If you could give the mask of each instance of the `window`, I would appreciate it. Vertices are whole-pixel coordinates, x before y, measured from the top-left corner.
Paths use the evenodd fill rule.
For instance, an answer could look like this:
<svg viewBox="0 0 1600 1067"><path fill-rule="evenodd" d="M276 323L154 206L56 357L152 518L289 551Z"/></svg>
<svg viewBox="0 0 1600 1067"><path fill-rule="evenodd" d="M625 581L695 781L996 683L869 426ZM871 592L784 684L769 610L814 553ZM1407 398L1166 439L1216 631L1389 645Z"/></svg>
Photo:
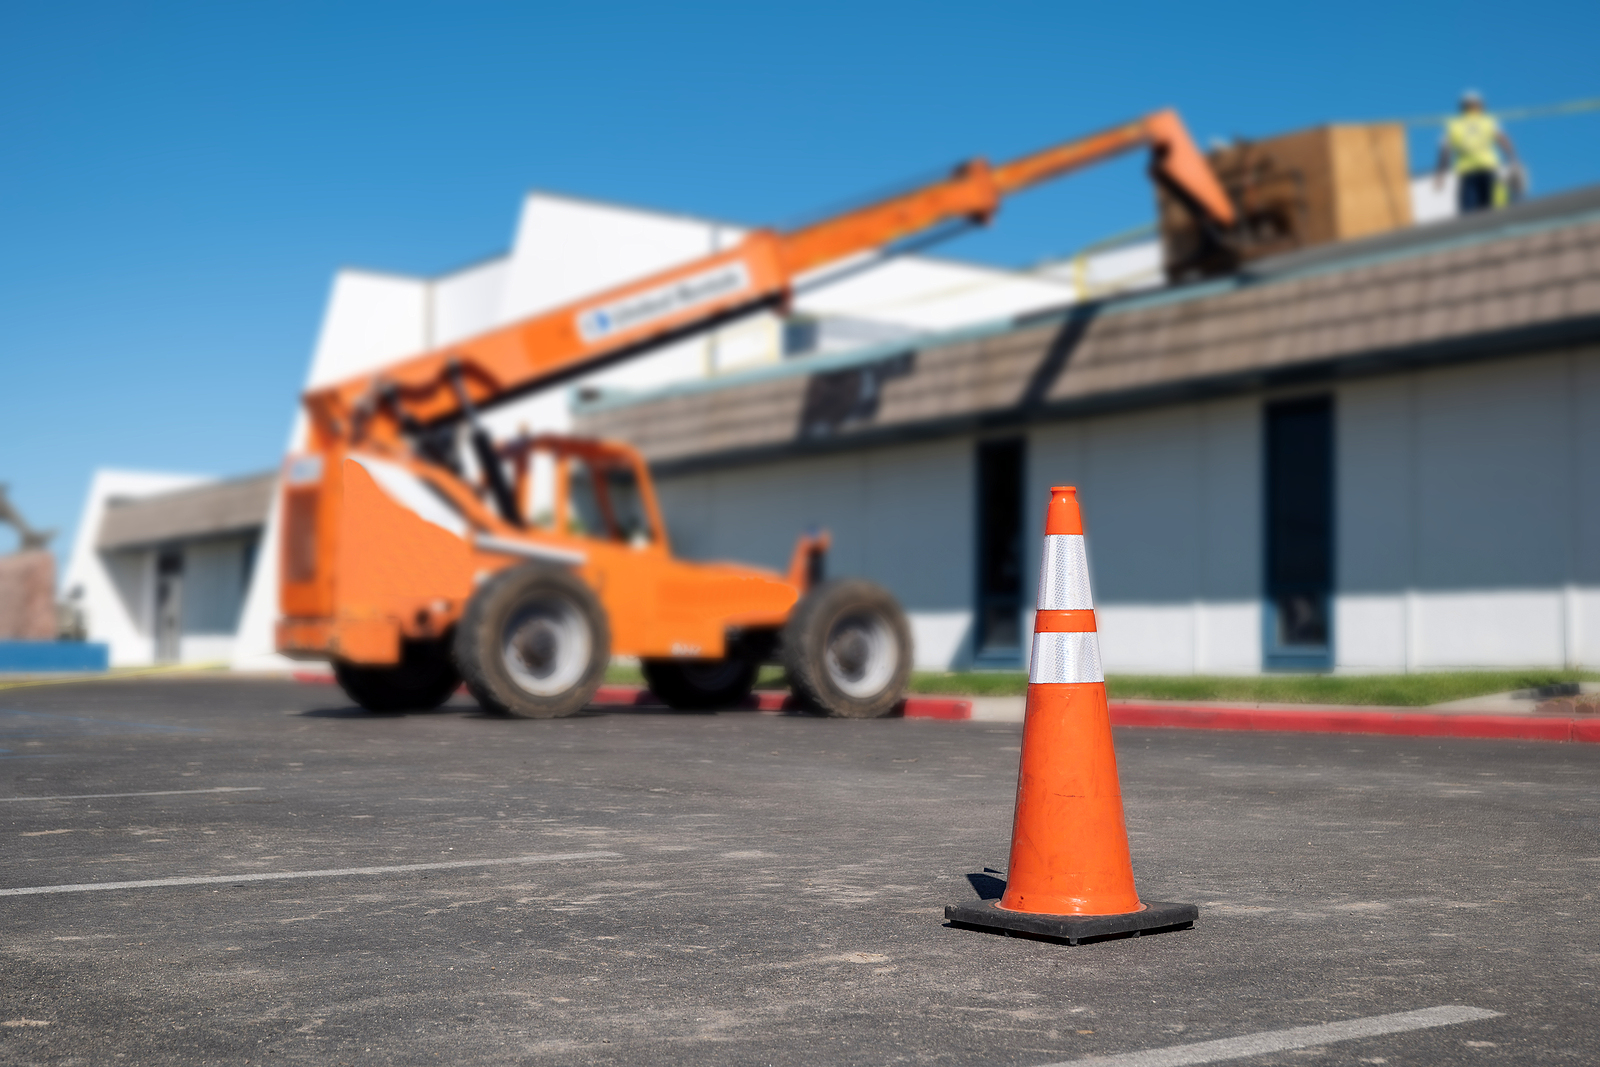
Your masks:
<svg viewBox="0 0 1600 1067"><path fill-rule="evenodd" d="M1021 661L1022 646L1023 544L1023 491L1025 443L1021 438L979 443L977 453L977 591L975 649L977 660L984 665L1015 665Z"/></svg>
<svg viewBox="0 0 1600 1067"><path fill-rule="evenodd" d="M597 538L624 541L636 545L653 541L652 527L647 514L635 471L627 466L609 465L598 468L599 484L596 483L597 466L575 457L570 461L568 486L569 502L568 532Z"/></svg>
<svg viewBox="0 0 1600 1067"><path fill-rule="evenodd" d="M1265 664L1269 669L1326 670L1332 665L1331 597L1333 580L1333 413L1331 397L1319 397L1269 404L1265 414L1265 580L1266 600L1264 644Z"/></svg>

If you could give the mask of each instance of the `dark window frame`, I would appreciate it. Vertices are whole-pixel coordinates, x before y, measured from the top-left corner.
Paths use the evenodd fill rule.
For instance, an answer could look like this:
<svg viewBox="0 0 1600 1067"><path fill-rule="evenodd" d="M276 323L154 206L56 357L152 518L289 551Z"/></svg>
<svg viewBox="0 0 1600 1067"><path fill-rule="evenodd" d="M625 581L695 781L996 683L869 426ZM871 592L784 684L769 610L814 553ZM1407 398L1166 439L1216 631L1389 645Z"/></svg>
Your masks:
<svg viewBox="0 0 1600 1067"><path fill-rule="evenodd" d="M1322 672L1333 668L1335 643L1334 606L1336 551L1336 425L1334 399L1329 393L1270 402L1263 407L1262 513L1263 547L1262 634L1263 668L1270 671Z"/></svg>
<svg viewBox="0 0 1600 1067"><path fill-rule="evenodd" d="M1027 581L1026 493L1028 452L1026 436L979 440L974 450L974 598L973 653L975 666L999 668L1021 666L1029 635L1022 633L1022 612L1026 605ZM1005 525L1015 526L1009 533L1013 558L1008 569L1004 560L990 560L996 536L1007 536ZM1006 613L1004 626L1014 630L1014 634L991 632L1002 628L991 624L990 614L996 610ZM1008 485L993 484L998 466L1009 467ZM1008 508L1008 516L993 515L994 503ZM1015 571L1013 578L999 572Z"/></svg>

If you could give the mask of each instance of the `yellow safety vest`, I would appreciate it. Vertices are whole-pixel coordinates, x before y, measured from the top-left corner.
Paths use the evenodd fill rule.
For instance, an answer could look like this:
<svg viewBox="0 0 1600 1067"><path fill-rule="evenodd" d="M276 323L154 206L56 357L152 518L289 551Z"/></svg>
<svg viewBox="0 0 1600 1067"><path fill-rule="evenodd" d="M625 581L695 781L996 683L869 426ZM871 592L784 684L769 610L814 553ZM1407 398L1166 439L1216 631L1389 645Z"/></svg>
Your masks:
<svg viewBox="0 0 1600 1067"><path fill-rule="evenodd" d="M1456 173L1461 174L1477 171L1498 169L1500 162L1496 139L1500 132L1498 122L1489 114L1477 113L1451 118L1446 125L1446 143L1454 156Z"/></svg>

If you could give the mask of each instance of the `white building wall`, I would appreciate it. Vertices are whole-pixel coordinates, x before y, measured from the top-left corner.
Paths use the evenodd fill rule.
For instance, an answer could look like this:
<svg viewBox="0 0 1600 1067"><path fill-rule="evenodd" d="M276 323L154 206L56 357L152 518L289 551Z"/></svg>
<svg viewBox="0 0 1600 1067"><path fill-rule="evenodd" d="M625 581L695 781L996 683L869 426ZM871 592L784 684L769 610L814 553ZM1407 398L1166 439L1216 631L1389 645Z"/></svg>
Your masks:
<svg viewBox="0 0 1600 1067"><path fill-rule="evenodd" d="M500 310L500 322L508 322L554 308L618 284L730 247L743 236L744 230L703 219L534 192L524 199L510 255L511 266Z"/></svg>
<svg viewBox="0 0 1600 1067"><path fill-rule="evenodd" d="M233 659L252 567L256 553L256 538L220 538L182 545L184 571L179 660L184 663L228 663Z"/></svg>
<svg viewBox="0 0 1600 1067"><path fill-rule="evenodd" d="M833 284L813 290L805 277L797 285L796 311L820 317L833 316L892 324L917 332L932 332L992 321L1073 302L1077 295L1072 285L1051 277L995 269L947 260L909 256L884 259L868 255L847 266L852 272ZM811 278L824 277L829 273L821 270Z"/></svg>
<svg viewBox="0 0 1600 1067"><path fill-rule="evenodd" d="M429 304L428 283L422 279L347 268L336 275L312 359L306 388L331 384L424 349L426 345Z"/></svg>
<svg viewBox="0 0 1600 1067"><path fill-rule="evenodd" d="M1600 510L1595 503L1600 457L1600 350L1586 351L1468 365L1344 385L1336 396L1338 489L1336 659L1339 670L1412 671L1465 667L1594 665L1600 658Z"/></svg>
<svg viewBox="0 0 1600 1067"><path fill-rule="evenodd" d="M502 306L511 264L507 257L496 257L429 281L427 313L422 348L430 348L454 343L483 332L500 322L499 310Z"/></svg>
<svg viewBox="0 0 1600 1067"><path fill-rule="evenodd" d="M1128 673L1252 673L1261 669L1260 549L1260 400L1245 398L1081 420L1038 428L1030 432L1026 527L1032 540L1028 558L1036 574L1048 492L1052 485L1077 485L1083 511L1102 652L1107 670ZM1031 632L1032 618L1028 612L1023 632Z"/></svg>
<svg viewBox="0 0 1600 1067"><path fill-rule="evenodd" d="M279 615L279 588L281 529L280 515L281 495L274 494L255 554L255 563L246 588L238 629L228 659L233 670L278 671L291 669L294 662L276 652L276 625Z"/></svg>
<svg viewBox="0 0 1600 1067"><path fill-rule="evenodd" d="M1037 266L1033 273L1071 286L1074 299L1083 300L1115 293L1140 290L1162 286L1166 282L1162 250L1159 240L1152 239L1102 250L1084 253Z"/></svg>

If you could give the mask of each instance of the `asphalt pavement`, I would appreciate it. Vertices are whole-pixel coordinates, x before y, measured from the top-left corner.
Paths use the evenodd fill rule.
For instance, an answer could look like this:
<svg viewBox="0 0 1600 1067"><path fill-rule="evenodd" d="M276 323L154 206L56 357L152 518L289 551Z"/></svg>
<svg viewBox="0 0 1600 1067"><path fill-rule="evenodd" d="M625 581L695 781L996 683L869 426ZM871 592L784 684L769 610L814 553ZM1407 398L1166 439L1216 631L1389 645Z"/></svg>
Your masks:
<svg viewBox="0 0 1600 1067"><path fill-rule="evenodd" d="M1072 947L949 927L943 905L993 895L1003 883L1021 725L1007 722L843 721L750 711L700 715L615 707L560 721L498 720L459 699L437 713L376 717L349 706L336 688L263 680L178 678L0 690L0 1063L719 1064L973 1064L1030 1067L1121 1055L1112 1064L1580 1064L1600 1059L1595 972L1600 969L1600 746L1465 739L1118 729L1116 736L1137 883L1146 898L1200 904L1194 929Z"/></svg>

